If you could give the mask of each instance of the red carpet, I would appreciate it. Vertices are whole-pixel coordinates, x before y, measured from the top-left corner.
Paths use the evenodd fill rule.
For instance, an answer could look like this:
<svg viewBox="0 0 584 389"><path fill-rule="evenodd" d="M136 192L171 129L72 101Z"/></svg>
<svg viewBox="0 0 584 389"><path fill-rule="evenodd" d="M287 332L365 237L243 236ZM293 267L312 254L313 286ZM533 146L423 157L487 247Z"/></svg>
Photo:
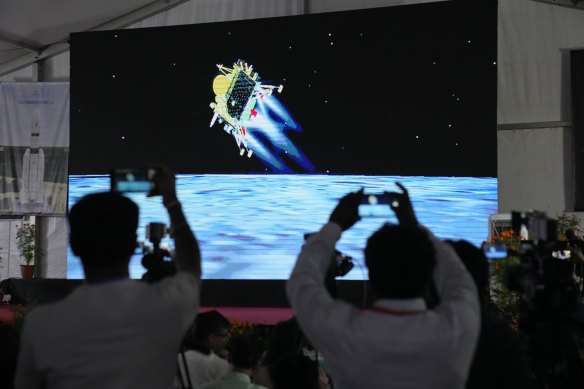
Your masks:
<svg viewBox="0 0 584 389"><path fill-rule="evenodd" d="M13 314L10 310L10 309L9 305L3 304L1 305L0 306L0 322L6 322L11 320L13 316Z"/></svg>
<svg viewBox="0 0 584 389"><path fill-rule="evenodd" d="M238 307L201 307L200 312L208 311L214 309L218 310L222 314L230 320L234 319L245 322L251 322L257 324L273 325L278 323L278 322L290 319L293 315L293 310L290 308L268 308L250 307L246 308Z"/></svg>
<svg viewBox="0 0 584 389"><path fill-rule="evenodd" d="M231 320L237 320L245 322L251 322L257 324L271 325L276 324L280 321L289 320L293 315L293 311L289 308L262 308L250 307L246 308L238 307L202 307L199 312L203 312L215 309L217 310L222 314ZM13 315L8 305L0 305L0 322L10 321L12 319Z"/></svg>

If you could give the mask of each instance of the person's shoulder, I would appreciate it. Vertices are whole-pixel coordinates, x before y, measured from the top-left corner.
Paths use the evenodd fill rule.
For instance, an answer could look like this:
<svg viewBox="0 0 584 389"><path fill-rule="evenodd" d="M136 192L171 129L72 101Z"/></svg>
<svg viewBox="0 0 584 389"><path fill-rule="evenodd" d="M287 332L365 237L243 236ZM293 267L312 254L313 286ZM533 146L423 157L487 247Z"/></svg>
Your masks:
<svg viewBox="0 0 584 389"><path fill-rule="evenodd" d="M216 367L217 370L227 372L229 371L229 362L225 359L220 357L213 352L209 353L211 354L205 356L204 358L208 361L208 363Z"/></svg>
<svg viewBox="0 0 584 389"><path fill-rule="evenodd" d="M174 275L163 278L159 283L153 285L162 284L174 284L179 283L187 285L198 286L201 281L199 277L192 273L187 271L177 271Z"/></svg>
<svg viewBox="0 0 584 389"><path fill-rule="evenodd" d="M254 385L253 383L248 386L248 389L269 389L266 387L261 385L255 384Z"/></svg>
<svg viewBox="0 0 584 389"><path fill-rule="evenodd" d="M219 381L215 381L201 385L199 388L200 389L221 389L222 387L220 379Z"/></svg>
<svg viewBox="0 0 584 389"><path fill-rule="evenodd" d="M24 317L24 329L29 334L42 334L46 331L53 331L59 326L59 322L62 318L63 314L70 313L70 308L71 304L67 298L62 300L37 306L34 305L18 307L14 309L15 315Z"/></svg>
<svg viewBox="0 0 584 389"><path fill-rule="evenodd" d="M25 323L30 326L35 324L38 322L43 322L51 318L51 308L55 309L62 305L60 301L59 303L54 303L41 306L33 307L19 307L14 310L15 315L25 315Z"/></svg>
<svg viewBox="0 0 584 389"><path fill-rule="evenodd" d="M189 272L183 271L177 271L174 275L163 278L161 281L151 284L152 287L156 290L163 291L166 293L172 293L173 290L180 295L187 293L191 291L196 291L199 289L201 281L198 277L193 274Z"/></svg>
<svg viewBox="0 0 584 389"><path fill-rule="evenodd" d="M209 355L207 355L195 350L188 350L184 352L184 354L185 358L190 362L200 361L204 361L210 358Z"/></svg>
<svg viewBox="0 0 584 389"><path fill-rule="evenodd" d="M219 366L223 367L224 366L229 367L229 362L226 360L218 356L213 352L208 353L210 354L205 354L199 351L195 350L189 350L184 352L185 358L191 362L195 361L202 366Z"/></svg>
<svg viewBox="0 0 584 389"><path fill-rule="evenodd" d="M178 270L173 276L169 278L183 279L189 282L200 282L200 278L193 273L189 271Z"/></svg>

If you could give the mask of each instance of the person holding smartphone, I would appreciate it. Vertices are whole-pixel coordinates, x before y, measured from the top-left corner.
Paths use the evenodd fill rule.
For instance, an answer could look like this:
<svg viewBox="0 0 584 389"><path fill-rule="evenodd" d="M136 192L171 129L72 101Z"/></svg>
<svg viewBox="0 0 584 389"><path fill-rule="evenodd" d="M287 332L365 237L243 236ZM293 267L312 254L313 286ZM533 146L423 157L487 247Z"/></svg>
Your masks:
<svg viewBox="0 0 584 389"><path fill-rule="evenodd" d="M15 383L15 388L153 388L172 388L176 370L176 357L184 334L195 318L199 303L201 268L199 247L182 211L176 192L174 175L167 167L159 166L153 178L155 188L168 212L175 243L176 274L153 284L129 279L129 261L135 250L139 211L137 205L129 199L116 192L90 194L79 200L69 211L70 242L73 252L80 257L84 270L86 283L59 302L37 307L27 316L23 331Z"/></svg>
<svg viewBox="0 0 584 389"><path fill-rule="evenodd" d="M342 198L325 226L305 243L287 285L287 294L302 329L312 344L321 352L335 388L366 388L370 389L407 388L463 389L478 338L480 323L480 310L474 282L452 248L435 237L418 223L406 189L398 182L401 192L385 193L395 199L389 205L396 215L400 225L385 225L368 239L365 256L370 282L378 297L371 308L363 310L332 297L324 287L324 279L335 244L343 232L359 221L358 208L363 196L363 191L351 193ZM433 280L441 302L433 310L428 309L423 298Z"/></svg>

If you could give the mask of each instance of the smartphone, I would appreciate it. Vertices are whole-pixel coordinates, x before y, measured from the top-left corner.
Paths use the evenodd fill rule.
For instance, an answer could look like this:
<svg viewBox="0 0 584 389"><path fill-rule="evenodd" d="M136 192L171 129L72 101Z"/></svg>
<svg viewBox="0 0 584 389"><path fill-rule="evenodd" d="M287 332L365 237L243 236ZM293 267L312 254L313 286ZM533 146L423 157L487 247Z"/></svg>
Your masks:
<svg viewBox="0 0 584 389"><path fill-rule="evenodd" d="M508 248L506 244L502 243L496 243L492 244L487 244L483 247L483 251L485 255L488 259L502 259L507 258L508 254Z"/></svg>
<svg viewBox="0 0 584 389"><path fill-rule="evenodd" d="M384 193L380 194L363 194L359 208L359 217L368 217L389 218L393 216L393 212L390 206L391 205L395 207L399 206L397 199L396 199L388 193Z"/></svg>
<svg viewBox="0 0 584 389"><path fill-rule="evenodd" d="M387 193L377 194L366 194L364 193L361 200L361 205L388 205L392 204L392 202L396 201L391 194Z"/></svg>
<svg viewBox="0 0 584 389"><path fill-rule="evenodd" d="M123 193L149 193L154 187L152 179L155 173L155 169L149 168L145 169L137 168L124 168L120 169L113 169L110 174L111 184L111 191Z"/></svg>

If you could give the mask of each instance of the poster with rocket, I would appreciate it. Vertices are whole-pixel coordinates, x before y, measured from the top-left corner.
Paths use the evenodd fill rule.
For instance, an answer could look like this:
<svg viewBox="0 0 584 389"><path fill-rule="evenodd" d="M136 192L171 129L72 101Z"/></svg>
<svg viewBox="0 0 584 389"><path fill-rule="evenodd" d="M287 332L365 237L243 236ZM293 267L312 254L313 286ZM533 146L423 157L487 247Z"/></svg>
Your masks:
<svg viewBox="0 0 584 389"><path fill-rule="evenodd" d="M19 215L64 215L66 211L69 140L69 83L4 83L0 84L0 214Z"/></svg>

